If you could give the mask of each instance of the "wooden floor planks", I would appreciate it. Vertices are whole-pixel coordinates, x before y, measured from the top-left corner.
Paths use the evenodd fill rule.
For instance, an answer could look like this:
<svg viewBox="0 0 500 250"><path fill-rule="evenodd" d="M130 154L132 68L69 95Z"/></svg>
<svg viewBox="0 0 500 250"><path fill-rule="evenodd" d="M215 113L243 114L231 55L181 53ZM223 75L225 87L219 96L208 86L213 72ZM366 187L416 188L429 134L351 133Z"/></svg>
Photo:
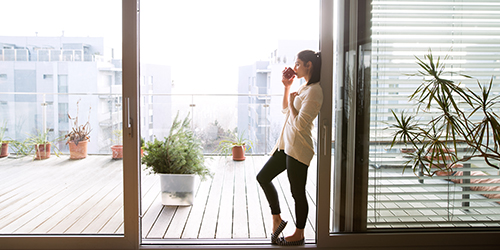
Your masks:
<svg viewBox="0 0 500 250"><path fill-rule="evenodd" d="M143 206L148 208L143 218L143 237L147 239L269 239L271 224L270 208L262 190L256 180L256 175L267 160L267 157L248 157L245 161L239 162L233 161L229 158L219 157L211 161L210 167L214 174L213 178L199 183L199 187L195 197L195 201L193 207L169 207L160 205L160 195L152 195L158 187L152 186L143 199ZM282 207L282 216L291 222L284 232L290 235L294 230L294 203L289 190L288 180L285 173L273 181L280 193L280 199ZM309 240L314 238L314 228L315 216L310 213L306 230L306 236ZM308 191L310 211L315 211L315 192ZM315 171L309 173L309 182L315 181ZM308 183L307 188L316 188L313 183Z"/></svg>
<svg viewBox="0 0 500 250"><path fill-rule="evenodd" d="M0 160L0 234L123 234L123 205L122 160L111 160L111 156L93 155L83 160L69 160L67 156L55 157L41 161L34 161L29 157ZM271 219L270 208L262 190L256 180L256 175L269 157L255 156L239 162L233 160L229 157L215 157L207 158L207 163L214 174L213 178L197 182L194 206L174 207L162 206L158 176L148 174L144 171L141 177L142 207L142 237L147 239L265 239L270 237ZM283 217L291 222L284 233L293 233L294 208L285 172L273 181L280 193ZM314 213L310 213L306 233L307 237L314 237ZM315 201L315 190L308 192L310 211L314 211ZM306 188L314 189L316 184L309 182Z"/></svg>

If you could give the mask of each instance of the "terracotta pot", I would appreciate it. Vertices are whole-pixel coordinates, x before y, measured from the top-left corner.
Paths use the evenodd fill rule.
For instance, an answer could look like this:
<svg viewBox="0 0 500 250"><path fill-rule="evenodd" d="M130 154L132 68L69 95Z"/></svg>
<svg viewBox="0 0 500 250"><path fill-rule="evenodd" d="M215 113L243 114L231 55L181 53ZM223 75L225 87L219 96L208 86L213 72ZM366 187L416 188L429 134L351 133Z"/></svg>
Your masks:
<svg viewBox="0 0 500 250"><path fill-rule="evenodd" d="M400 149L401 153L413 153L417 150L414 148L402 148Z"/></svg>
<svg viewBox="0 0 500 250"><path fill-rule="evenodd" d="M238 161L242 161L246 159L245 155L245 151L246 147L244 146L233 146L232 150L233 160Z"/></svg>
<svg viewBox="0 0 500 250"><path fill-rule="evenodd" d="M1 143L1 149L0 158L2 158L8 156L8 142L4 142L6 143Z"/></svg>
<svg viewBox="0 0 500 250"><path fill-rule="evenodd" d="M112 153L112 159L123 159L123 145L113 145L112 147L111 145Z"/></svg>
<svg viewBox="0 0 500 250"><path fill-rule="evenodd" d="M145 156L144 155L144 150L145 149L141 148L141 157Z"/></svg>
<svg viewBox="0 0 500 250"><path fill-rule="evenodd" d="M44 159L48 159L50 157L51 149L51 144L49 143L45 144L41 144L35 145L35 149L36 153L35 159L40 160Z"/></svg>
<svg viewBox="0 0 500 250"><path fill-rule="evenodd" d="M77 146L73 141L71 141L67 144L69 144L70 155L70 159L83 159L87 157L87 147L88 141L80 141Z"/></svg>

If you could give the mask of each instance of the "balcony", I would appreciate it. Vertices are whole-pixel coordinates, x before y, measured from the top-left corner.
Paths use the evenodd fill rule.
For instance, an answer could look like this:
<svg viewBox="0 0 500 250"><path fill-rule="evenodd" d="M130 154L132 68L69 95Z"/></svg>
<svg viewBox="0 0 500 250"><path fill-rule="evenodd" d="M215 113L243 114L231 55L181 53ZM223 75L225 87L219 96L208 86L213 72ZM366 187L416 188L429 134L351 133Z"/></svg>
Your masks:
<svg viewBox="0 0 500 250"><path fill-rule="evenodd" d="M110 155L90 155L84 160L70 160L67 155L34 162L30 156L18 158L5 157L0 159L0 234L123 234L123 203L122 160L112 160ZM142 193L142 237L149 240L178 239L241 239L268 240L271 219L269 207L261 189L254 178L269 156L249 156L244 162L234 162L230 158L214 156L206 159L208 165L214 173L214 178L198 183L194 205L189 207L176 207L162 206L158 177L143 172L141 177ZM478 193L471 194L469 206L463 207L462 201L454 196L462 196L458 186L449 186L443 177L420 183L418 177L408 172L403 175L400 168L386 168L383 172L371 167L368 222L368 229L385 228L395 228L444 226L449 227L498 226L500 219L498 200L487 198ZM306 229L306 240L314 241L316 214L316 159L312 160L308 175L307 189L310 211ZM293 223L294 209L286 175L282 174L274 181L281 199L283 217ZM384 188L384 196L373 182L383 181L398 186L391 189ZM291 234L294 228L290 226L285 229L285 234Z"/></svg>

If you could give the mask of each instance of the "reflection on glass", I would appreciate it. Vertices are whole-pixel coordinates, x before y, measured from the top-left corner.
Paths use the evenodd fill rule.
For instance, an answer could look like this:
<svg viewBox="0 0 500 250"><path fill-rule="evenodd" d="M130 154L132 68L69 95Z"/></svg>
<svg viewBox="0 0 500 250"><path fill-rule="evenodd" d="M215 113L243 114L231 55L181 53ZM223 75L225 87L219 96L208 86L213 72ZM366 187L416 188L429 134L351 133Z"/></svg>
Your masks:
<svg viewBox="0 0 500 250"><path fill-rule="evenodd" d="M452 74L445 76L478 93L477 81L489 83L492 73L500 68L497 56L500 50L496 28L492 23L497 22L499 17L490 12L499 8L497 3L465 1L459 3L452 1L443 1L432 6L432 13L417 4L407 1L392 3L384 1L373 2L372 26L373 30L372 74L371 91L371 126L370 167L368 229L406 228L481 227L497 226L500 213L500 206L496 198L500 193L498 171L487 166L483 160L472 160L464 163L464 168L442 176L422 177L418 166L404 167L413 149L403 143L398 143L391 147L394 129L386 129L397 121L391 112L392 109L399 117L403 111L408 115L415 115L421 124L427 124L439 115L438 109L416 113L416 103L407 99L422 82L423 78L407 75L416 73L420 69L415 57L421 58L431 50L436 60L438 56ZM467 146L460 143L458 155L466 154ZM472 75L475 79L462 78L459 74ZM493 85L492 92L500 91L498 85ZM478 16L489 22L479 21ZM468 174L472 177L462 177Z"/></svg>

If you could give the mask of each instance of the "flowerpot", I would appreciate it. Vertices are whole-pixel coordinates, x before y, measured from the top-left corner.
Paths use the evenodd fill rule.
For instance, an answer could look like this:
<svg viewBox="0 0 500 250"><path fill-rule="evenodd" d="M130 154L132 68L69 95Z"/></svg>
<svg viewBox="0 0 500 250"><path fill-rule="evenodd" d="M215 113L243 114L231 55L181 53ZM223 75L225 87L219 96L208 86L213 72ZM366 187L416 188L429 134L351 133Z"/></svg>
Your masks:
<svg viewBox="0 0 500 250"><path fill-rule="evenodd" d="M144 150L145 149L141 148L141 157L145 156L144 155Z"/></svg>
<svg viewBox="0 0 500 250"><path fill-rule="evenodd" d="M51 149L51 144L49 143L45 144L39 144L35 145L35 159L40 160L44 159L48 159L50 157Z"/></svg>
<svg viewBox="0 0 500 250"><path fill-rule="evenodd" d="M245 151L246 147L244 146L233 146L232 150L233 160L238 161L242 161L246 159L245 155Z"/></svg>
<svg viewBox="0 0 500 250"><path fill-rule="evenodd" d="M111 145L112 153L112 159L122 159L123 157L123 145L113 145L112 147Z"/></svg>
<svg viewBox="0 0 500 250"><path fill-rule="evenodd" d="M160 179L161 191L162 205L171 206L189 206L193 205L194 197L195 177L197 176L194 174L159 174Z"/></svg>
<svg viewBox="0 0 500 250"><path fill-rule="evenodd" d="M401 153L410 154L415 152L417 150L414 148L402 148L400 149Z"/></svg>
<svg viewBox="0 0 500 250"><path fill-rule="evenodd" d="M2 158L8 156L8 142L3 142L5 143L1 143L1 147L0 158Z"/></svg>
<svg viewBox="0 0 500 250"><path fill-rule="evenodd" d="M72 141L71 141L67 144L69 144L70 155L70 159L83 159L87 157L87 147L88 141L81 141L76 144Z"/></svg>

